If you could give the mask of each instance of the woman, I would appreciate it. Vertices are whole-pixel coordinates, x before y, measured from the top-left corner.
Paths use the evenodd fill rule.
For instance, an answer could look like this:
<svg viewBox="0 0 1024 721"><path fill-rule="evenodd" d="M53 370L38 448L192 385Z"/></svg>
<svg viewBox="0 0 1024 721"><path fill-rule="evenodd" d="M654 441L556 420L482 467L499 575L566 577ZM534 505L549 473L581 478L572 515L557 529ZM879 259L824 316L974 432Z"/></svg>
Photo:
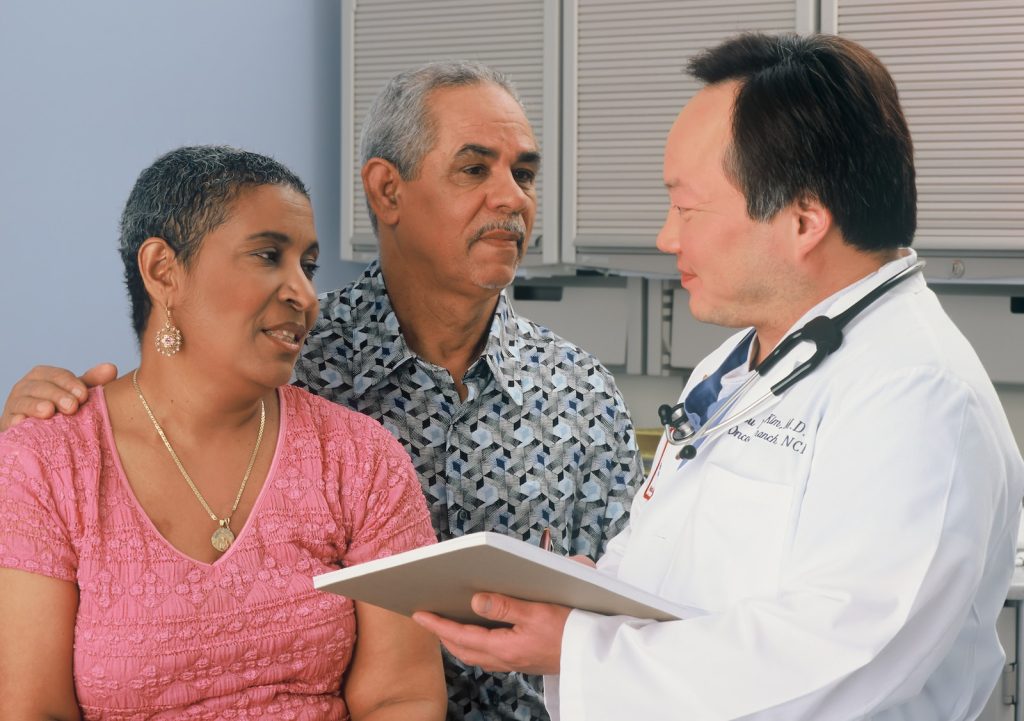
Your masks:
<svg viewBox="0 0 1024 721"><path fill-rule="evenodd" d="M299 178L269 158L224 147L191 147L170 152L141 174L122 216L121 251L141 353L140 367L94 393L76 416L24 422L0 437L0 717L7 719L273 718L280 719L442 719L446 694L436 640L403 616L311 589L312 575L434 541L420 485L402 447L376 422L287 385L299 348L318 311L312 280L318 249L308 193Z"/></svg>

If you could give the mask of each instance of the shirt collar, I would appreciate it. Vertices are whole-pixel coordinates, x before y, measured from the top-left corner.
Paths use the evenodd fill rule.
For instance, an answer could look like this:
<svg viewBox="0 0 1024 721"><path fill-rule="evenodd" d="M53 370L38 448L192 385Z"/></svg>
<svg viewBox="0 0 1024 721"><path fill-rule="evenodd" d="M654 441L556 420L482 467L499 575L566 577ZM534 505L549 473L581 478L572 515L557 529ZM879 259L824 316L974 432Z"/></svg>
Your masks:
<svg viewBox="0 0 1024 721"><path fill-rule="evenodd" d="M872 290L916 263L918 259L915 251L910 248L903 248L904 254L819 302L805 313L784 335L784 339L815 317L822 315L835 317L857 302ZM770 382L778 381L787 373L813 355L815 348L814 343L802 343L781 359L775 368L769 372ZM886 294L923 286L925 282L923 276L908 279L897 287L889 290ZM874 310L874 304L861 311L866 315ZM850 325L843 329L844 335L849 331ZM884 295L875 302L879 303L885 299ZM850 323L855 323L859 315Z"/></svg>
<svg viewBox="0 0 1024 721"><path fill-rule="evenodd" d="M353 356L353 385L356 392L361 393L375 386L405 363L415 358L402 336L398 320L390 301L378 260L374 260L366 268L360 277L349 286L349 302L338 307L342 312L352 312L351 325L353 337L348 340L350 347L359 349Z"/></svg>
<svg viewBox="0 0 1024 721"><path fill-rule="evenodd" d="M716 370L701 380L685 397L684 407L695 430L704 425L713 411L712 407L721 399L724 387L729 387L731 392L739 385L739 381L750 375L749 364L753 344L754 332L752 328L729 354Z"/></svg>
<svg viewBox="0 0 1024 721"><path fill-rule="evenodd" d="M906 253L897 258L883 265L875 271L854 282L818 303L812 308L788 331L787 335L803 325L812 318L821 315L835 317L854 304L876 287L910 267L918 260L916 252L911 248L905 248ZM918 277L916 281L923 283L923 277Z"/></svg>
<svg viewBox="0 0 1024 721"><path fill-rule="evenodd" d="M525 357L523 338L524 329L520 329L520 323L504 291L500 293L481 358L474 365L474 369L481 363L485 363L493 376L497 387L515 404L521 406L524 399L520 375L528 370L527 365L531 360Z"/></svg>
<svg viewBox="0 0 1024 721"><path fill-rule="evenodd" d="M377 343L362 344L364 349L355 360L354 387L360 393L380 383L404 364L417 358L406 342L388 295L379 259L374 259L350 288L351 307L363 309L354 320L353 333L378 339ZM515 404L523 405L523 394L520 378L521 368L527 364L523 357L523 344L519 321L502 290L489 328L488 336L480 358L473 365L466 377L471 377L483 373L484 368L489 369L498 388ZM360 338L353 338L353 345L358 346Z"/></svg>

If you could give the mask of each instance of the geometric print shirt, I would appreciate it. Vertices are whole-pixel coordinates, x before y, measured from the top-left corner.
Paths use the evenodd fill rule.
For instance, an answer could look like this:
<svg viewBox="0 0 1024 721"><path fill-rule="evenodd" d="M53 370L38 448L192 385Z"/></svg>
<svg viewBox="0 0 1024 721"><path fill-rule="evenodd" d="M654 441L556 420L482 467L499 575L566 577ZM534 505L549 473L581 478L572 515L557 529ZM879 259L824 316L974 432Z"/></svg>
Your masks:
<svg viewBox="0 0 1024 721"><path fill-rule="evenodd" d="M627 409L610 373L588 352L514 313L505 293L501 292L482 355L463 376L468 396L461 401L449 371L421 359L407 346L386 291L378 260L373 262L353 284L320 296L320 314L296 365L296 385L377 419L404 445L419 476L439 541L477 531L494 531L537 544L545 527L550 529L553 550L564 555L601 556L608 540L625 526L632 495L643 479L636 437ZM464 665L446 654L445 669L449 695L449 719L476 721L486 719L546 719L538 678L516 674L492 674Z"/></svg>

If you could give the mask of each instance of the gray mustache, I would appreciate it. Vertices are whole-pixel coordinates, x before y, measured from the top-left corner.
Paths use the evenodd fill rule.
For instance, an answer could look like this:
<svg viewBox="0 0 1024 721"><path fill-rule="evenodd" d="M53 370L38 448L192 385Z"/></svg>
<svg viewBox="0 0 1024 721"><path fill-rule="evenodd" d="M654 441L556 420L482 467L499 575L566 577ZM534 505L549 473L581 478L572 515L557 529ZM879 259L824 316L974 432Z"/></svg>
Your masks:
<svg viewBox="0 0 1024 721"><path fill-rule="evenodd" d="M511 217L503 220L489 223L483 226L476 231L471 239L471 243L478 241L486 234L492 231L498 230L506 232L514 233L518 235L517 245L521 248L523 244L526 232L525 222L519 217Z"/></svg>

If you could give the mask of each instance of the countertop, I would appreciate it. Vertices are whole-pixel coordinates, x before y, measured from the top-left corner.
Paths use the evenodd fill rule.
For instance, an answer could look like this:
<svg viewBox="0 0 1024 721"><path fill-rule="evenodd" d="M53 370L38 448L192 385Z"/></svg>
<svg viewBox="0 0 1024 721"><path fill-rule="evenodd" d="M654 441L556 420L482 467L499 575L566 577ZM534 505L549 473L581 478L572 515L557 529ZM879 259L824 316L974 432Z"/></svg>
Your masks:
<svg viewBox="0 0 1024 721"><path fill-rule="evenodd" d="M1024 601L1024 567L1020 566L1015 566L1009 590L1007 596L1007 600L1016 601Z"/></svg>

